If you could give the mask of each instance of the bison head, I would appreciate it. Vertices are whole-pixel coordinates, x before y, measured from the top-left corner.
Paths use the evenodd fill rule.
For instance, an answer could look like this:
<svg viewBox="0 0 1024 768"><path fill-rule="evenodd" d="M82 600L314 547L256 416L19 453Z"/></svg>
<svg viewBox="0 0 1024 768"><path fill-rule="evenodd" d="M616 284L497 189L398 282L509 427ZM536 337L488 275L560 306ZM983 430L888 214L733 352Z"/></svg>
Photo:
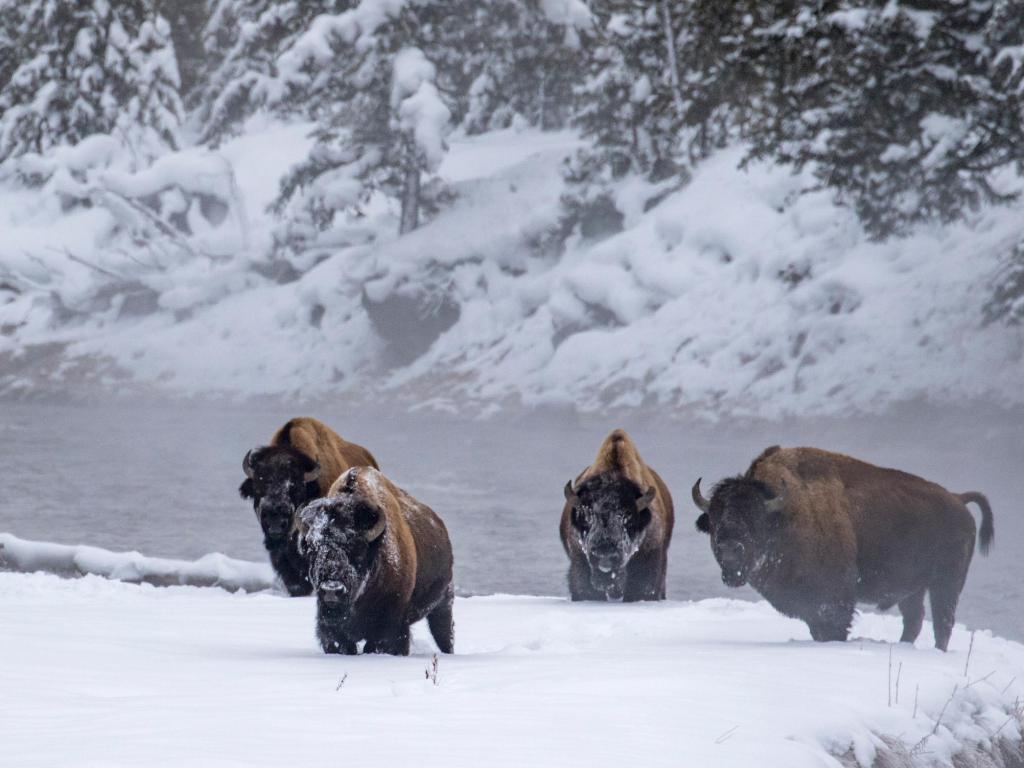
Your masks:
<svg viewBox="0 0 1024 768"><path fill-rule="evenodd" d="M702 511L696 522L697 530L710 534L713 553L721 569L722 580L727 586L741 587L759 567L769 546L773 533L779 526L785 504L785 494L776 496L772 490L761 482L742 478L733 478L720 482L714 490L710 501L704 498L700 490L700 478L692 488L692 497L695 503Z"/></svg>
<svg viewBox="0 0 1024 768"><path fill-rule="evenodd" d="M655 488L642 489L635 483L618 473L606 473L590 477L576 488L569 481L565 487L565 496L570 508L570 522L590 567L592 587L610 598L620 598L623 594L626 566L641 544L651 519L650 505L655 495Z"/></svg>
<svg viewBox="0 0 1024 768"><path fill-rule="evenodd" d="M282 540L288 535L295 512L310 500L319 496L318 480L320 468L317 462L293 448L284 446L269 446L250 450L243 460L243 470L246 477L239 489L241 496L253 500L254 509L261 525L267 545Z"/></svg>
<svg viewBox="0 0 1024 768"><path fill-rule="evenodd" d="M342 614L347 614L364 589L378 552L386 526L386 516L378 506L352 489L343 488L340 493L313 501L302 510L301 517L303 530L300 537L300 548L310 564L308 576L320 603Z"/></svg>

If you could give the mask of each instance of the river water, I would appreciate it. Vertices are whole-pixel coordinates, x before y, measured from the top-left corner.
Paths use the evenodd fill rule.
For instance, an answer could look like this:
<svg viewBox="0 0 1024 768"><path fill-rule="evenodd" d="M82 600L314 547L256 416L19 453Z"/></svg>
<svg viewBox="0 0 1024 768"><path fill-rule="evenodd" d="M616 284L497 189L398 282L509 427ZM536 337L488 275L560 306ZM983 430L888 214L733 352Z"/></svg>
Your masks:
<svg viewBox="0 0 1024 768"><path fill-rule="evenodd" d="M705 477L705 488L723 476L739 473L768 444L815 445L919 474L956 491L979 490L987 494L995 512L996 546L988 559L976 554L958 612L958 622L1024 641L1024 520L1018 500L1024 498L1024 414L980 408L952 412L934 407L905 407L898 415L774 424L707 424L665 419L654 413L634 414L617 420L536 413L476 422L435 415L383 415L333 406L282 411L272 408L196 405L130 407L0 403L0 529L25 538L138 550L149 555L194 558L215 550L247 560L263 558L260 533L249 503L238 498L242 457L248 448L266 441L277 427L292 415L317 415L343 435L372 449L386 475L436 510L447 522L455 548L457 585L463 593L565 594L566 560L557 535L564 483L590 462L606 432L621 425L631 433L646 461L663 475L675 498L677 525L670 552L668 597L679 601L721 596L757 599L750 588L730 589L723 586L706 537L694 531L689 489L696 477Z"/></svg>

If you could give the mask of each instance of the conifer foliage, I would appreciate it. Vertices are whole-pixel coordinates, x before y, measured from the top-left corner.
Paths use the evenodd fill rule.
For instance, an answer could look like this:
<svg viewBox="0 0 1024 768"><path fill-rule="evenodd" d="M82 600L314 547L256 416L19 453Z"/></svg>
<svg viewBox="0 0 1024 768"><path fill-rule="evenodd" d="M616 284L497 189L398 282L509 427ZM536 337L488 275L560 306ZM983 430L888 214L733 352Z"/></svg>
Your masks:
<svg viewBox="0 0 1024 768"><path fill-rule="evenodd" d="M92 134L114 134L141 164L169 149L179 148L183 113L176 60L168 23L146 0L111 2L107 0L33 0L19 6L16 19L1 33L13 40L19 61L7 77L0 78L0 161L28 153L42 153L61 144L75 144ZM0 61L0 76L5 67Z"/></svg>

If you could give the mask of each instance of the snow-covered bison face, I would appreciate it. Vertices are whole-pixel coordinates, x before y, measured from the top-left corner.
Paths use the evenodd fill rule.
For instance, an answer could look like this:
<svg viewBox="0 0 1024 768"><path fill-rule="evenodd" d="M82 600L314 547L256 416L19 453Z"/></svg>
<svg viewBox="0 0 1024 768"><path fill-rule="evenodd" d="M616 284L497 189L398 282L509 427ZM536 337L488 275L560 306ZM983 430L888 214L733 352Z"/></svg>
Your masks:
<svg viewBox="0 0 1024 768"><path fill-rule="evenodd" d="M697 529L710 535L713 553L721 569L722 580L727 586L738 587L746 583L754 570L758 568L769 545L773 532L780 524L784 498L776 495L763 483L742 478L723 480L716 487L709 502L700 492L700 478L692 488L693 501L702 511L696 522Z"/></svg>
<svg viewBox="0 0 1024 768"><path fill-rule="evenodd" d="M285 538L291 528L294 514L310 499L319 496L318 478L320 469L318 463L292 448L281 446L269 446L250 450L243 460L243 468L246 478L239 489L241 496L252 500L267 543L273 543Z"/></svg>
<svg viewBox="0 0 1024 768"><path fill-rule="evenodd" d="M322 606L328 606L339 613L347 614L366 586L386 525L386 517L382 511L356 493L344 492L311 502L301 513L302 527L301 548L309 563L309 579Z"/></svg>
<svg viewBox="0 0 1024 768"><path fill-rule="evenodd" d="M639 548L651 519L650 505L655 495L655 488L643 490L635 483L616 472L592 476L574 490L571 480L565 487L566 500L571 506L571 524L589 563L591 585L611 599L621 598L623 594L626 565Z"/></svg>

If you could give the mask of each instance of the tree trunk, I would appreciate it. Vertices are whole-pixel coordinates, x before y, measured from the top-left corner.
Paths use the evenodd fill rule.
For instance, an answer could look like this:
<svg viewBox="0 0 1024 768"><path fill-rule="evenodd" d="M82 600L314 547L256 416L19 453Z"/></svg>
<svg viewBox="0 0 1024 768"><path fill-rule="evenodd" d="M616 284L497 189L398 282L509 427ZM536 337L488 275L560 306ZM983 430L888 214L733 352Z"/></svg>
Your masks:
<svg viewBox="0 0 1024 768"><path fill-rule="evenodd" d="M673 100L677 111L678 117L682 118L684 111L684 104L682 96L679 70L676 52L676 44L669 4L669 0L660 0L660 7L665 36L673 95Z"/></svg>
<svg viewBox="0 0 1024 768"><path fill-rule="evenodd" d="M419 224L420 192L421 184L421 172L417 163L411 162L406 169L402 197L399 235L405 234L417 228Z"/></svg>

